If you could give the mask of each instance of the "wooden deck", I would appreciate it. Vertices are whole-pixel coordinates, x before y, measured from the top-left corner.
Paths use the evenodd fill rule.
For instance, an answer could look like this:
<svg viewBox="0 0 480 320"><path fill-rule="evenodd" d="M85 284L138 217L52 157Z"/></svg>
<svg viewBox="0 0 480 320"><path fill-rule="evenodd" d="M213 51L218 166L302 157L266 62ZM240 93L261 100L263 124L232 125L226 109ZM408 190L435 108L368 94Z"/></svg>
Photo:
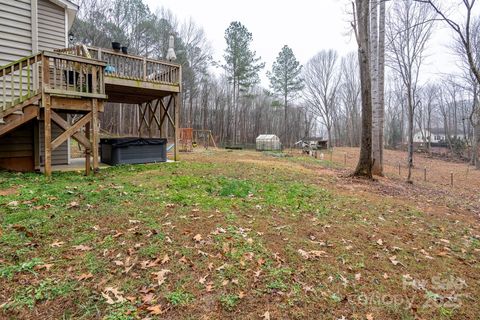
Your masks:
<svg viewBox="0 0 480 320"><path fill-rule="evenodd" d="M181 66L179 65L164 61L160 61L138 56L120 53L113 50L93 47L77 47L56 50L56 52L85 57L85 55L97 60L106 62L105 81L105 92L108 97L107 102L138 104L145 103L160 98L166 97L173 93L179 93L181 89Z"/></svg>
<svg viewBox="0 0 480 320"><path fill-rule="evenodd" d="M51 152L72 137L85 147L86 171L88 175L91 168L90 158L93 158L93 171L98 170L99 115L105 102L136 104L140 110L140 122L139 137L144 128L151 134L153 127L157 127L166 139L168 125L172 128L175 142L174 160L178 160L178 148L181 81L181 65L131 55L127 55L107 49L88 47L82 45L53 52L42 52L20 60L0 68L0 85L2 97L0 97L0 137L33 119L44 122L44 152L45 174L51 175ZM58 115L58 111L81 115L75 123L69 123ZM52 140L51 128L53 121L65 131L61 135ZM37 155L34 166L38 166Z"/></svg>

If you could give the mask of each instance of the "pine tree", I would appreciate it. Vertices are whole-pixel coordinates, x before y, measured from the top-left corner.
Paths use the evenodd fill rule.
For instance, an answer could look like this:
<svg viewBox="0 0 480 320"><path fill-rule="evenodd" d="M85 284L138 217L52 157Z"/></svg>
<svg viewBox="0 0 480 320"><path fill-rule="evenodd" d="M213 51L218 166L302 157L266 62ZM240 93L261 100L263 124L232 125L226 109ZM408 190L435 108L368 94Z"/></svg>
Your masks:
<svg viewBox="0 0 480 320"><path fill-rule="evenodd" d="M271 83L271 87L276 94L282 96L284 103L284 141L288 146L290 143L290 136L287 123L288 117L288 103L290 99L294 97L297 93L303 89L303 80L300 76L302 71L302 67L296 58L291 48L285 45L280 52L272 66L272 71L267 73L267 75Z"/></svg>
<svg viewBox="0 0 480 320"><path fill-rule="evenodd" d="M233 125L233 142L236 143L237 134L236 133L236 115L238 111L238 105L239 95L241 90L246 91L260 81L258 73L266 65L260 62L261 58L256 56L256 52L250 49L250 45L253 39L252 35L244 25L236 21L231 23L225 32L225 38L227 45L224 56L225 64L223 67L227 73L229 81L233 84L233 112L229 109L229 128ZM231 134L228 138L232 138Z"/></svg>

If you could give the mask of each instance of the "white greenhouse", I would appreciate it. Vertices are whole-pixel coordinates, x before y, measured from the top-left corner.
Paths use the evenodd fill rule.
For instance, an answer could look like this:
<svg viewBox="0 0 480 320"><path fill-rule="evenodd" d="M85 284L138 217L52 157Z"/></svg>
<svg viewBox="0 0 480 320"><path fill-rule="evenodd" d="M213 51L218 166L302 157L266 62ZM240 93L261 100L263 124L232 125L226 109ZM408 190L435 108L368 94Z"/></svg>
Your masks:
<svg viewBox="0 0 480 320"><path fill-rule="evenodd" d="M281 151L282 147L280 140L276 135L270 134L261 134L263 135L259 135L256 139L256 150L259 151Z"/></svg>

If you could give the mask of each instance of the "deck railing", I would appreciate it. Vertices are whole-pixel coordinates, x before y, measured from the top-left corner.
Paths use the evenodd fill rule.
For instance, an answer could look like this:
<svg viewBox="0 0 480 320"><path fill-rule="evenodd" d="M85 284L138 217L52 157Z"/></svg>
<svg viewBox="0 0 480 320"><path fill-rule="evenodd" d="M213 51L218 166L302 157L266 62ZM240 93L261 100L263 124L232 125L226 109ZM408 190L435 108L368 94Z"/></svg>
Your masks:
<svg viewBox="0 0 480 320"><path fill-rule="evenodd" d="M68 96L101 98L105 98L104 72L105 66L105 62L82 58L82 57L44 51L40 53L29 56L4 66L0 66L0 111L3 111L20 103L43 91L47 93Z"/></svg>
<svg viewBox="0 0 480 320"><path fill-rule="evenodd" d="M26 100L36 94L38 87L38 82L34 81L35 68L41 60L41 54L35 54L22 59L0 67L0 86L1 90L0 105L0 111L3 111L16 104Z"/></svg>
<svg viewBox="0 0 480 320"><path fill-rule="evenodd" d="M105 95L104 74L105 64L104 62L86 58L54 52L43 52L43 58L42 65L48 65L48 69L43 69L41 76L41 84L46 93L64 95L86 97L100 97Z"/></svg>
<svg viewBox="0 0 480 320"><path fill-rule="evenodd" d="M107 65L105 72L106 76L111 77L148 82L178 86L180 81L180 66L169 62L156 60L134 55L125 54L112 50L93 47L88 47L81 45L77 45L70 48L55 50L58 52L81 56L98 60L105 61Z"/></svg>

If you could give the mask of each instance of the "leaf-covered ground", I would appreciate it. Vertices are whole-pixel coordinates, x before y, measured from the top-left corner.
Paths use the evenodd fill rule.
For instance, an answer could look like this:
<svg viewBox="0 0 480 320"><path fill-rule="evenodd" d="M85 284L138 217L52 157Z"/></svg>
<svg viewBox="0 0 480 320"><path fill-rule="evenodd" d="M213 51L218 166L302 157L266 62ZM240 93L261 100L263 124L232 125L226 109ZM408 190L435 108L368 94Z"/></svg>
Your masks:
<svg viewBox="0 0 480 320"><path fill-rule="evenodd" d="M85 177L78 173L56 173L50 182L40 175L0 173L0 318L17 319L480 319L480 231L478 217L467 210L448 207L449 196L440 197L434 201L418 203L415 196L436 191L426 187L410 186L394 180L367 182L344 177L345 171L340 165L299 156L289 157L251 152L210 151L185 155L181 163L115 167L103 170L96 177Z"/></svg>

